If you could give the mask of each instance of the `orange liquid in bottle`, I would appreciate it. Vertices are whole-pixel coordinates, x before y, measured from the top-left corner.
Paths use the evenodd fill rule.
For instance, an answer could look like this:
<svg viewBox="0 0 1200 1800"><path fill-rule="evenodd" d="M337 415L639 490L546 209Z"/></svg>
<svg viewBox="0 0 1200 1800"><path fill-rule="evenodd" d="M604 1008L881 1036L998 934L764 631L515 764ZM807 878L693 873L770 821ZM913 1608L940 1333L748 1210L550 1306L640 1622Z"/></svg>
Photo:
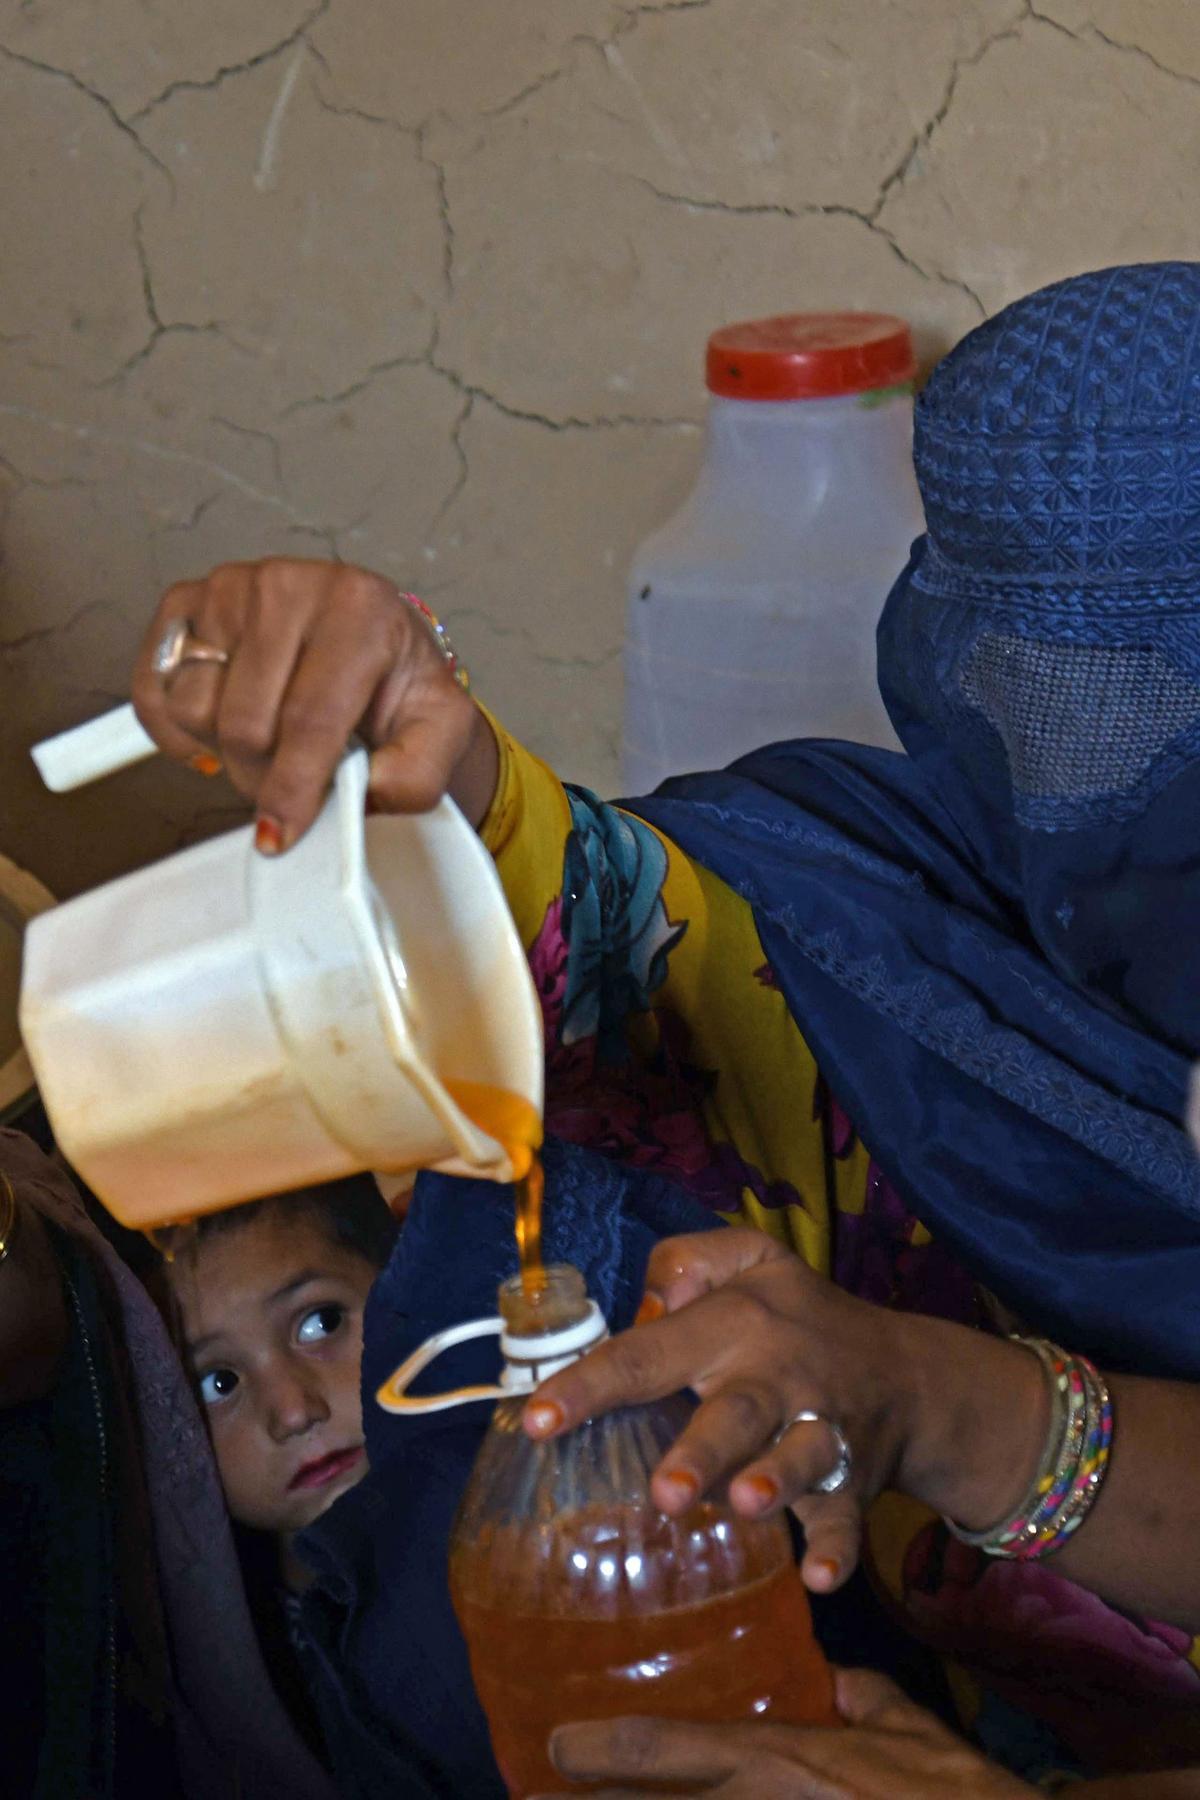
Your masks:
<svg viewBox="0 0 1200 1800"><path fill-rule="evenodd" d="M447 1080L444 1084L449 1095L476 1126L501 1143L511 1163L516 1185L516 1232L524 1293L530 1300L545 1288L542 1245L543 1172L539 1153L543 1134L541 1117L528 1101L506 1090L471 1082Z"/></svg>
<svg viewBox="0 0 1200 1800"><path fill-rule="evenodd" d="M567 1786L548 1758L548 1735L560 1723L636 1714L702 1722L766 1719L777 1723L835 1725L837 1721L831 1672L813 1635L807 1593L791 1557L761 1572L743 1568L750 1580L698 1603L647 1609L656 1595L665 1600L678 1559L664 1556L661 1572L654 1569L653 1540L645 1541L638 1561L639 1611L631 1614L627 1592L614 1591L602 1616L587 1616L565 1559L557 1581L542 1579L534 1607L520 1589L522 1571L542 1563L532 1542L504 1527L452 1555L451 1582L455 1606L469 1647L474 1678L490 1726L494 1751L513 1800ZM571 1525L572 1541L599 1543L622 1535L621 1520L605 1507L589 1522L586 1507ZM695 1508L697 1529L714 1530L712 1508Z"/></svg>

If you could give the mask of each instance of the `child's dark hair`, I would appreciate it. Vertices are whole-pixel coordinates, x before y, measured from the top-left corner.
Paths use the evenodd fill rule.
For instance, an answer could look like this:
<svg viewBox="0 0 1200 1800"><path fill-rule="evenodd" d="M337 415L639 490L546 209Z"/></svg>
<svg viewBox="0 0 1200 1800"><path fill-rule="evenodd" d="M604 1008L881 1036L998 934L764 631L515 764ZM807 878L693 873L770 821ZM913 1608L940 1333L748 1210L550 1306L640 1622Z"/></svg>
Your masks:
<svg viewBox="0 0 1200 1800"><path fill-rule="evenodd" d="M201 1217L195 1224L160 1237L169 1256L198 1246L211 1237L233 1232L272 1209L291 1215L301 1213L308 1216L332 1245L356 1254L376 1269L383 1268L390 1256L399 1227L373 1178L365 1173L253 1201Z"/></svg>

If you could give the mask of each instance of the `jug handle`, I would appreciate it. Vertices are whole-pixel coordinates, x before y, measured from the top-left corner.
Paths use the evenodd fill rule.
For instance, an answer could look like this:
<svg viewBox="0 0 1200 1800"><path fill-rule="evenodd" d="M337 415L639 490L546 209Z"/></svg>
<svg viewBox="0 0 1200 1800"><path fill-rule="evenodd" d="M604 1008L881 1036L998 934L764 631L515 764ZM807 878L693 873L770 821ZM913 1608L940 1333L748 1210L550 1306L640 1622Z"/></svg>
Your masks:
<svg viewBox="0 0 1200 1800"><path fill-rule="evenodd" d="M412 1397L406 1391L416 1377L442 1353L462 1343L491 1335L500 1336L504 1323L498 1316L467 1322L434 1334L418 1347L377 1390L376 1400L381 1407L395 1415L410 1416L432 1413L476 1401L509 1397L509 1390L499 1385L471 1385L437 1394Z"/></svg>

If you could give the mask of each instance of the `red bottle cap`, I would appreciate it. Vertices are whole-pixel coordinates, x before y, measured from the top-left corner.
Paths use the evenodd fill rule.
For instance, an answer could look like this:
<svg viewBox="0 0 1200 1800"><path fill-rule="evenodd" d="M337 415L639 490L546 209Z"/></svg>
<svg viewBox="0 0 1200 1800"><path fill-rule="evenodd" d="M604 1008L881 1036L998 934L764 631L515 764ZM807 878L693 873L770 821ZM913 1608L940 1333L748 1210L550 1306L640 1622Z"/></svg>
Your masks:
<svg viewBox="0 0 1200 1800"><path fill-rule="evenodd" d="M887 314L846 312L793 314L737 323L721 328L710 337L707 347L707 386L712 393L727 397L767 401L840 396L899 385L915 379L916 365L910 330L902 319Z"/></svg>

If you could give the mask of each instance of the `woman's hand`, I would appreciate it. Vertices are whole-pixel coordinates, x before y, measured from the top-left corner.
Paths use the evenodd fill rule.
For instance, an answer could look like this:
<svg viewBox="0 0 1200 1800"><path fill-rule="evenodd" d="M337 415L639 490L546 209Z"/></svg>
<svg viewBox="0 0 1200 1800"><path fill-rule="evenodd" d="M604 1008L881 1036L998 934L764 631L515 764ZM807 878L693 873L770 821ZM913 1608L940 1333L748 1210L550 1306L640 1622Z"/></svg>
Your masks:
<svg viewBox="0 0 1200 1800"><path fill-rule="evenodd" d="M1024 1349L942 1322L903 1315L855 1300L758 1231L728 1230L663 1241L650 1258L643 1321L545 1382L525 1408L525 1430L533 1437L549 1437L599 1413L691 1388L702 1403L653 1476L652 1496L666 1514L681 1514L705 1491L728 1476L731 1505L746 1517L766 1516L791 1504L805 1526L804 1580L812 1590L830 1590L846 1579L857 1559L863 1509L885 1486L898 1485L972 1527L986 1528L1025 1491L1044 1437L1047 1405L1039 1365ZM825 1424L788 1424L803 1409L838 1423L852 1447L852 1475L846 1490L827 1497L810 1492L838 1460L835 1438Z"/></svg>
<svg viewBox="0 0 1200 1800"><path fill-rule="evenodd" d="M195 764L219 758L237 788L258 808L260 849L284 851L312 824L351 734L357 733L373 750L369 792L380 811L424 811L448 791L477 826L489 807L497 778L496 743L484 717L457 682L424 618L386 579L351 566L276 557L262 562L221 565L201 580L179 583L164 595L142 644L133 678L133 700L143 726L169 756ZM169 624L183 618L201 641L228 652L228 664L187 662L166 680L154 671L153 656Z"/></svg>
<svg viewBox="0 0 1200 1800"><path fill-rule="evenodd" d="M652 1478L653 1499L670 1515L682 1512L715 1483L731 1475L730 1503L745 1516L767 1516L793 1503L806 1526L805 1582L813 1589L829 1591L847 1578L857 1562L863 1503L888 1483L895 1467L906 1425L905 1362L892 1315L850 1299L781 1246L758 1231L731 1229L666 1240L654 1248L647 1270L647 1293L638 1324L543 1384L525 1410L526 1431L548 1437L600 1412L691 1388L703 1402ZM852 1445L854 1467L849 1489L827 1498L808 1492L834 1465L838 1452L831 1432L822 1425L796 1425L774 1443L775 1434L803 1408L836 1419Z"/></svg>
<svg viewBox="0 0 1200 1800"><path fill-rule="evenodd" d="M764 1723L705 1725L637 1718L569 1725L556 1731L551 1738L551 1758L565 1778L579 1782L610 1782L595 1794L595 1800L651 1800L665 1781L674 1784L671 1791L716 1800L947 1800L1025 1800L1035 1791L991 1764L929 1714L909 1701L887 1678L862 1669L836 1673L838 1707L849 1728L844 1730L794 1727Z"/></svg>

